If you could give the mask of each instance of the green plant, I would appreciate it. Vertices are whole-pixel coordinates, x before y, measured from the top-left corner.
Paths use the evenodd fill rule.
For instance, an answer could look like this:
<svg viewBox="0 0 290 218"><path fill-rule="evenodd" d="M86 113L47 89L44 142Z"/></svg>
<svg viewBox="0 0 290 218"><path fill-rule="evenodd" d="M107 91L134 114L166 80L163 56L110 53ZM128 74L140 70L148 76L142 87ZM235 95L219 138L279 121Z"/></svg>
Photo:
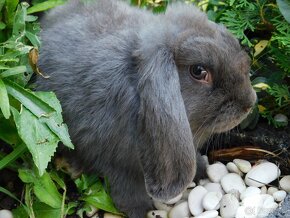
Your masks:
<svg viewBox="0 0 290 218"><path fill-rule="evenodd" d="M73 200L67 196L67 176L48 167L50 161L55 152L59 142L72 149L73 145L70 139L67 127L63 122L61 105L53 92L33 92L29 83L34 70L43 76L36 67L38 49L41 45L38 35L40 29L37 17L31 14L35 12L43 11L63 3L63 0L34 1L35 4L31 7L25 2L21 3L17 0L0 0L0 110L0 131L1 147L7 147L11 152L6 153L0 152L0 170L7 168L17 172L23 184L25 196L24 201L18 200L19 196L0 186L0 192L8 195L19 202L19 206L13 210L14 217L63 217L67 214L78 213L82 218L82 213L94 207L114 213L118 212L100 179L83 176L74 181L78 198Z"/></svg>

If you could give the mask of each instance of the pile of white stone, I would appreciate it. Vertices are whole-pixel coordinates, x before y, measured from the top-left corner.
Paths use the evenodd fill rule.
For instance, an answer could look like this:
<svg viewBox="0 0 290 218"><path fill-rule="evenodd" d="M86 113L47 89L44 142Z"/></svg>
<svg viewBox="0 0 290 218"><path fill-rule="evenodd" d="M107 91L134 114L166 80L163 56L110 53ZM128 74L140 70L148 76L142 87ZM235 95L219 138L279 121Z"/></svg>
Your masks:
<svg viewBox="0 0 290 218"><path fill-rule="evenodd" d="M201 180L198 185L192 183L185 192L167 202L162 202L154 201L156 210L147 212L147 218L186 218L190 217L201 218L216 218L220 217L225 218L260 218L265 217L279 206L286 196L290 191L290 175L280 176L281 173L279 167L273 163L264 160L259 162L252 166L250 162L242 159L236 159L230 162L225 165L220 162L208 165L207 157L203 156L207 163L207 173L208 179ZM269 183L279 180L279 187L273 186Z"/></svg>

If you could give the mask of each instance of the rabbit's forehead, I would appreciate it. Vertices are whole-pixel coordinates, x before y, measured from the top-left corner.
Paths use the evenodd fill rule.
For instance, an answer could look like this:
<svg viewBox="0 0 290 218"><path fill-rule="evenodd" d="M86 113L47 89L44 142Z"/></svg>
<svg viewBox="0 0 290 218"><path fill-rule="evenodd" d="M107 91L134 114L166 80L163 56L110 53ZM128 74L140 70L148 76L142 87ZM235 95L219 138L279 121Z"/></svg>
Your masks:
<svg viewBox="0 0 290 218"><path fill-rule="evenodd" d="M188 66L193 65L202 65L206 67L212 71L219 72L230 71L234 73L238 73L247 74L249 70L250 63L248 55L242 50L238 42L232 35L225 32L219 32L213 37L191 35L189 34L182 34L176 39L174 49L174 55L177 65L184 65Z"/></svg>

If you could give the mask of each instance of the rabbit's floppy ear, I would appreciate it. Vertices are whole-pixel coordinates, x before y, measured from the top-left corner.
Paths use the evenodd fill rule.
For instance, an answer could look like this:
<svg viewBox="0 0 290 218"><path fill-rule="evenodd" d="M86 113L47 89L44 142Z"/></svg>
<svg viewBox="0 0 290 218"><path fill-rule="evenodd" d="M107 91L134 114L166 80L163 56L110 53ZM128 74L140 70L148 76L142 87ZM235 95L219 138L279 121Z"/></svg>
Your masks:
<svg viewBox="0 0 290 218"><path fill-rule="evenodd" d="M138 61L138 68L139 82L137 87L140 98L140 107L138 117L138 136L139 138L137 146L138 153L144 174L146 187L148 194L157 199L165 200L174 197L183 191L186 187L193 179L196 171L195 148L193 144L193 139L181 92L178 72L173 57L173 52L170 47L170 34L166 30L162 31L162 26L153 28L150 27L140 34L140 41L139 48L136 53Z"/></svg>

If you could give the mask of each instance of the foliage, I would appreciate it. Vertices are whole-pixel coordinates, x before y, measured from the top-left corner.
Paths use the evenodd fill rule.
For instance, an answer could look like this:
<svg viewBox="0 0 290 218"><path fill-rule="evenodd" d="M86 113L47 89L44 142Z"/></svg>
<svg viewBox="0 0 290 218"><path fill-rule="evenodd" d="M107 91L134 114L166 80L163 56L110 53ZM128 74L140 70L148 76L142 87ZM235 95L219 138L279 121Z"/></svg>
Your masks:
<svg viewBox="0 0 290 218"><path fill-rule="evenodd" d="M70 139L67 127L63 122L61 105L53 92L32 92L29 82L34 71L40 73L36 66L38 49L40 45L40 41L37 35L40 29L36 16L30 14L36 12L43 11L64 3L62 0L35 1L31 8L26 2L20 3L16 0L0 1L0 110L0 132L1 146L8 147L11 152L7 154L1 152L0 170L6 168L18 171L19 177L24 184L25 202L20 201L17 196L1 186L0 191L17 200L21 204L13 212L15 217L61 217L75 212L82 216L82 212L90 211L93 206L114 213L118 213L99 178L89 178L84 176L80 179L75 181L78 185L88 183L80 188L75 188L79 195L76 202L71 200L66 194L67 189L64 176L52 170L45 171L55 152L59 142L72 149L73 145ZM79 204L83 204L82 209L78 208Z"/></svg>

